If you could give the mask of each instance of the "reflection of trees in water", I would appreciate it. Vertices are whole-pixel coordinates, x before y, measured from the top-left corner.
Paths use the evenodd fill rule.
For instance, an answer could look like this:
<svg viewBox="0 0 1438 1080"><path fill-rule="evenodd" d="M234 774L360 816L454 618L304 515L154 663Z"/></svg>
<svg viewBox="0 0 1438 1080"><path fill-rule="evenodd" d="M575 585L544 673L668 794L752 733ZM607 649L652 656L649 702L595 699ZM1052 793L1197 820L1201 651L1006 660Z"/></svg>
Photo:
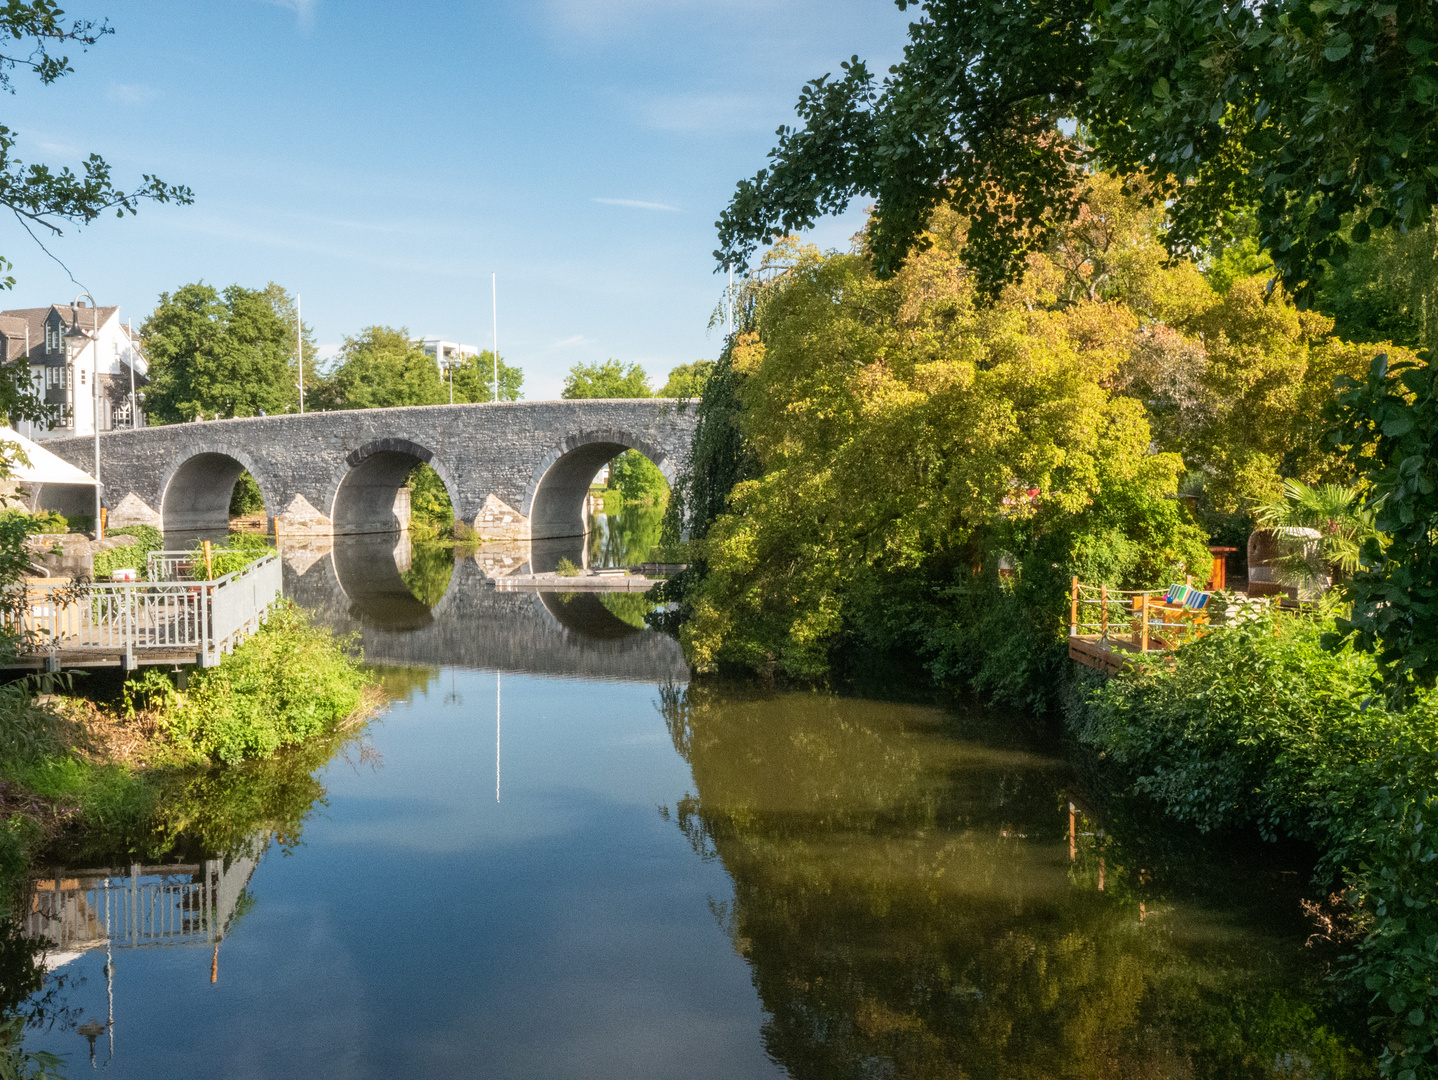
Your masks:
<svg viewBox="0 0 1438 1080"><path fill-rule="evenodd" d="M663 691L660 705L676 747L691 765L696 792L676 806L677 822L701 856L721 858L734 883L734 906L716 905L716 914L747 961L770 1019L763 1031L767 1049L794 1077L1155 1077L1368 1075L1356 1057L1312 1018L1320 987L1295 940L1266 936L1220 912L1159 906L1139 924L1137 882L1124 879L1125 851L1112 843L1105 892L1070 867L1066 843L1065 775L1055 763L1024 753L961 743L942 734L936 711L806 694L749 695L699 686Z"/></svg>
<svg viewBox="0 0 1438 1080"><path fill-rule="evenodd" d="M641 630L646 628L645 616L655 607L653 602L647 599L645 593L633 592L602 592L597 594L600 604L627 625Z"/></svg>
<svg viewBox="0 0 1438 1080"><path fill-rule="evenodd" d="M590 521L588 566L598 568L627 566L649 561L653 550L659 543L664 507L655 503L626 503L619 514L592 514Z"/></svg>
<svg viewBox="0 0 1438 1080"><path fill-rule="evenodd" d="M410 568L400 573L403 581L415 598L430 608L438 604L448 589L454 570L454 543L416 538L412 543Z"/></svg>
<svg viewBox="0 0 1438 1080"><path fill-rule="evenodd" d="M377 679L386 699L391 702L408 702L412 700L416 692L427 696L428 687L438 678L440 670L438 666L411 666L366 664L366 670Z"/></svg>

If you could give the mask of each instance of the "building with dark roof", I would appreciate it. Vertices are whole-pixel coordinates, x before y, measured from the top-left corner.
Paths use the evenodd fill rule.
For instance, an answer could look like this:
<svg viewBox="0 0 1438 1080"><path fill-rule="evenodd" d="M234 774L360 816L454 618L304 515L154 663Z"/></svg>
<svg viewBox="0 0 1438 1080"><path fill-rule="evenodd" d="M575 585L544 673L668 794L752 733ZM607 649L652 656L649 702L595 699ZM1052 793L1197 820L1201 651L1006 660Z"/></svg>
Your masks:
<svg viewBox="0 0 1438 1080"><path fill-rule="evenodd" d="M100 431L144 425L142 388L148 383L148 367L136 333L121 319L119 306L93 307L80 303L0 311L0 363L27 364L33 386L52 411L48 423L22 422L16 430L33 440L94 434L97 423Z"/></svg>

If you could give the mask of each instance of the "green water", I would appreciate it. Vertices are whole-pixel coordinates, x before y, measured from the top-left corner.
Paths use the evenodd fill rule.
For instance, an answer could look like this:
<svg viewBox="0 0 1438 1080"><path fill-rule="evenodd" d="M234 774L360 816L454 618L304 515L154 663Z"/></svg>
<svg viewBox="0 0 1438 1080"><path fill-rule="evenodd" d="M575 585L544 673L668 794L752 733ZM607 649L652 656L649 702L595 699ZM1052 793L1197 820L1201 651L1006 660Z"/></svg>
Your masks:
<svg viewBox="0 0 1438 1080"><path fill-rule="evenodd" d="M796 1077L1076 1077L1367 1076L1372 1068L1350 1047L1342 1013L1325 1014L1325 983L1298 905L1300 878L1266 852L1247 858L1190 844L1169 834L1124 836L1088 798L1077 767L1006 736L1007 721L965 724L930 708L802 694L765 696L712 687L667 695L663 709L673 742L692 769L693 793L674 808L674 820L699 858L720 861L733 882L734 898L714 908L736 951L748 961L765 1011L764 1045Z"/></svg>

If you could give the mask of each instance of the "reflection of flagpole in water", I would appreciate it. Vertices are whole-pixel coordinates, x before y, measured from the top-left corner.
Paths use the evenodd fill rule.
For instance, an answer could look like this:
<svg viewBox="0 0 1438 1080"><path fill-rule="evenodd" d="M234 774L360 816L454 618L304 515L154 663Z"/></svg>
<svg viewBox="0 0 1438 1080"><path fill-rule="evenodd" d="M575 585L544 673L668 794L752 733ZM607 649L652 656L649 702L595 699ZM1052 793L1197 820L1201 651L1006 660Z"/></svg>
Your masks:
<svg viewBox="0 0 1438 1080"><path fill-rule="evenodd" d="M500 782L501 776L500 769L501 759L500 755L501 715L501 676L499 670L496 674L496 802L500 803Z"/></svg>
<svg viewBox="0 0 1438 1080"><path fill-rule="evenodd" d="M107 1021L109 1052L106 1062L107 1066L113 1060L114 1042L113 989L113 966L112 943L113 936L111 918L112 908L108 877L105 882L106 888L106 963L105 968L107 987L108 1009Z"/></svg>

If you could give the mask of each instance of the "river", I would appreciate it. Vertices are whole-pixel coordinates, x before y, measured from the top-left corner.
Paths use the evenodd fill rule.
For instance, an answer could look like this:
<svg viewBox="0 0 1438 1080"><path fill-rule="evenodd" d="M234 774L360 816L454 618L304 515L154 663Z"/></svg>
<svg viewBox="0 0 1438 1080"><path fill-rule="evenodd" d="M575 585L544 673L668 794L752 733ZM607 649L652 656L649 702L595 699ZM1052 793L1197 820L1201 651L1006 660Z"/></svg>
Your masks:
<svg viewBox="0 0 1438 1080"><path fill-rule="evenodd" d="M48 868L35 906L70 896L70 942L54 952L25 1045L68 1055L72 1077L94 1062L111 1076L141 1078L360 1077L1156 1077L1369 1075L1321 1010L1321 983L1298 906L1303 877L1273 852L1209 851L1163 832L1102 789L1086 765L1030 734L1024 718L958 715L930 704L689 682L676 642L637 625L635 598L495 591L495 552L461 559L389 540L286 553L286 590L336 629L356 634L392 698L388 711L328 760L252 769L228 789L230 801L266 806L227 847L182 852L179 866ZM636 523L598 519L587 559L622 564Z"/></svg>

